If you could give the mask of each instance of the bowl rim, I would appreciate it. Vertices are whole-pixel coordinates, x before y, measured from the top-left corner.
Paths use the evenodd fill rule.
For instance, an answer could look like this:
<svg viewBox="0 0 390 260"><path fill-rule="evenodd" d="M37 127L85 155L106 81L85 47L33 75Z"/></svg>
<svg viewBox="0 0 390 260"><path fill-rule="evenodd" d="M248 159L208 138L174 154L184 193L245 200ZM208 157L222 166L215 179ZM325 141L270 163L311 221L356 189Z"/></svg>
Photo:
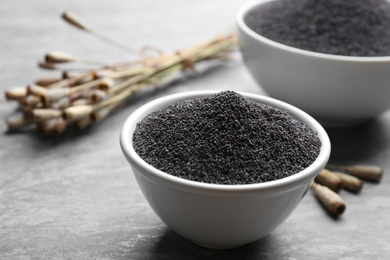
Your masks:
<svg viewBox="0 0 390 260"><path fill-rule="evenodd" d="M313 57L336 61L340 61L359 62L363 63L378 62L390 62L390 56L378 56L374 57L368 56L352 56L329 54L323 53L306 50L290 46L274 41L263 36L257 33L253 30L244 22L244 18L250 10L264 3L274 1L276 0L251 0L242 5L239 9L236 15L236 26L248 35L257 40L271 46L284 50L288 52L299 54L305 56Z"/></svg>
<svg viewBox="0 0 390 260"><path fill-rule="evenodd" d="M317 174L324 168L329 158L331 149L331 144L328 136L324 128L312 117L297 107L273 98L261 95L236 91L245 97L286 111L295 118L305 123L315 131L320 139L322 144L320 152L317 158L310 166L298 173L284 178L272 181L260 183L250 184L228 185L205 183L189 180L174 176L157 169L145 162L135 151L133 147L132 137L136 124L146 116L152 112L182 100L191 99L197 97L202 97L221 92L222 90L202 90L200 91L192 91L169 95L151 101L143 105L130 114L124 123L120 132L120 145L124 155L132 167L138 170L141 175L157 183L166 185L187 192L193 191L198 192L201 190L204 192L219 193L227 194L232 192L237 193L243 193L273 190L276 192L284 192L290 189L294 189L303 184L312 181Z"/></svg>

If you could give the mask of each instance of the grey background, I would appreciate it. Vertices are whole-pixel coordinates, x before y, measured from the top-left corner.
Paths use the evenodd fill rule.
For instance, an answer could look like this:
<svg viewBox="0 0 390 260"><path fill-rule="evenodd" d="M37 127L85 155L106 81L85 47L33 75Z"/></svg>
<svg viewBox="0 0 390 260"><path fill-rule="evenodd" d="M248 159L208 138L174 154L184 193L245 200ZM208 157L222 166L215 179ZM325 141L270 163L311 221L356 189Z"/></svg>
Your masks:
<svg viewBox="0 0 390 260"><path fill-rule="evenodd" d="M128 164L122 155L119 145L119 131L126 117L139 106L155 98L183 91L207 89L244 91L260 94L265 94L254 82L240 61L240 54L235 54L230 62L211 62L197 67L197 75L189 78L182 77L173 84L160 89L142 93L134 99L129 106L83 132L71 131L59 138L47 138L33 130L7 135L5 123L0 123L0 259L369 259L386 259L390 254L390 225L388 220L390 211L389 171L390 139L390 114L386 113L366 124L352 129L327 129L333 146L330 162L346 164L376 164L386 169L381 183L365 183L363 191L358 195L344 191L339 192L347 204L347 211L339 218L330 217L310 191L286 222L264 239L233 250L213 250L199 247L173 233L158 218L150 208L140 192ZM26 85L41 77L58 75L57 73L38 69L36 63L47 51L60 50L79 56L111 62L129 60L136 58L65 24L59 17L65 9L78 14L93 28L136 49L149 45L156 46L169 53L210 38L220 31L233 27L236 11L245 1L232 0L196 1L185 0L155 1L150 0L136 1L122 0L104 1L0 0L0 89L2 93L9 88ZM16 103L8 102L0 95L0 116L2 120L16 113Z"/></svg>

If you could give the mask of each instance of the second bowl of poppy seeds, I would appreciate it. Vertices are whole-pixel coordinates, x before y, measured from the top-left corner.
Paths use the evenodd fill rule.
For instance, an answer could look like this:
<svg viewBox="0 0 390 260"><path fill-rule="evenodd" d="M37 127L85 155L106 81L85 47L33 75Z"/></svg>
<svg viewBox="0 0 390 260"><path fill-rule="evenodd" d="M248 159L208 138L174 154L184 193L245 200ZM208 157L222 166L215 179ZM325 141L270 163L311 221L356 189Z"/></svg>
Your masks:
<svg viewBox="0 0 390 260"><path fill-rule="evenodd" d="M377 1L363 0L349 1L327 0L254 0L246 3L237 11L236 22L240 49L245 66L258 84L268 95L297 107L308 113L323 125L329 127L352 127L366 122L390 109L390 105L388 101L390 76L387 69L390 65L390 36L388 28L390 23L390 5L388 1Z"/></svg>
<svg viewBox="0 0 390 260"><path fill-rule="evenodd" d="M316 133L312 129L283 110L253 101L234 91L223 91L209 96L191 99L179 102L154 112L143 118L137 125L133 135L133 145L136 152L144 161L156 168L171 175L189 180L207 183L231 185L261 183L284 178L298 173L312 164L320 154L321 142Z"/></svg>

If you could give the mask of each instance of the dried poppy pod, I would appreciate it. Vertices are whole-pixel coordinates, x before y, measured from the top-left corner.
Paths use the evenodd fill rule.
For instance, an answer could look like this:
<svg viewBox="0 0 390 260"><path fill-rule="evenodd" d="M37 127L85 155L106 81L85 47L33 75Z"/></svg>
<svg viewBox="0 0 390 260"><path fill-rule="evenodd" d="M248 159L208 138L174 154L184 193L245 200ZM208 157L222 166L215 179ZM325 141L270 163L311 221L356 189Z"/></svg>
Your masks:
<svg viewBox="0 0 390 260"><path fill-rule="evenodd" d="M28 95L27 97L22 100L21 99L21 104L26 106L33 107L39 106L40 103L41 105L40 98L38 96L32 95Z"/></svg>
<svg viewBox="0 0 390 260"><path fill-rule="evenodd" d="M58 82L62 80L61 78L42 78L35 81L35 83L36 85L44 87L51 85Z"/></svg>
<svg viewBox="0 0 390 260"><path fill-rule="evenodd" d="M68 88L53 88L39 95L42 103L46 106L47 106L60 100L65 97L68 97L70 94L70 89Z"/></svg>
<svg viewBox="0 0 390 260"><path fill-rule="evenodd" d="M27 87L27 95L30 95L39 96L45 93L48 89L44 87L36 85L30 85L28 86Z"/></svg>
<svg viewBox="0 0 390 260"><path fill-rule="evenodd" d="M38 64L39 67L43 69L52 70L57 70L62 71L63 69L61 68L55 63L44 61L39 61Z"/></svg>
<svg viewBox="0 0 390 260"><path fill-rule="evenodd" d="M332 172L335 174L340 177L342 184L343 188L357 193L360 192L363 186L364 182L358 178L354 176L345 173L339 172Z"/></svg>
<svg viewBox="0 0 390 260"><path fill-rule="evenodd" d="M62 112L56 109L51 109L47 108L41 109L41 108L39 109L33 109L32 113L34 121L44 121L53 118L60 117Z"/></svg>
<svg viewBox="0 0 390 260"><path fill-rule="evenodd" d="M328 187L329 188L334 191L337 192L342 188L342 181L340 177L329 170L324 169L316 176L315 181L318 183Z"/></svg>
<svg viewBox="0 0 390 260"><path fill-rule="evenodd" d="M64 52L57 51L53 51L48 53L45 55L45 61L49 63L64 63L76 61L76 57L73 56Z"/></svg>
<svg viewBox="0 0 390 260"><path fill-rule="evenodd" d="M24 98L27 96L27 88L23 87L16 87L6 91L5 94L7 100L16 100Z"/></svg>
<svg viewBox="0 0 390 260"><path fill-rule="evenodd" d="M92 72L82 73L71 71L63 71L62 74L63 79L68 79L69 86L75 86L81 84L97 79L95 76L96 75Z"/></svg>
<svg viewBox="0 0 390 260"><path fill-rule="evenodd" d="M91 29L88 29L84 22L78 17L74 14L70 12L64 12L62 15L62 17L65 21L74 26L82 30L88 31Z"/></svg>
<svg viewBox="0 0 390 260"><path fill-rule="evenodd" d="M378 182L381 180L383 173L383 169L377 166L369 165L353 165L351 166L333 165L330 164L325 167L328 168L326 169L343 171L349 173L354 176L365 180L371 181Z"/></svg>
<svg viewBox="0 0 390 260"><path fill-rule="evenodd" d="M81 98L77 99L72 102L71 102L69 106L74 106L87 105L89 104L88 100L85 98Z"/></svg>
<svg viewBox="0 0 390 260"><path fill-rule="evenodd" d="M101 90L106 91L112 87L115 83L115 80L112 78L108 77L104 77L104 79L103 77L101 81L97 86L97 88Z"/></svg>
<svg viewBox="0 0 390 260"><path fill-rule="evenodd" d="M61 99L55 103L51 103L48 107L53 109L62 110L70 105L71 101L69 97L65 97Z"/></svg>
<svg viewBox="0 0 390 260"><path fill-rule="evenodd" d="M67 71L63 71L62 74L62 79L66 79L73 78L80 76L80 72L72 71L71 71L65 70Z"/></svg>
<svg viewBox="0 0 390 260"><path fill-rule="evenodd" d="M379 168L381 167L366 165L355 165L351 166L345 167L345 171L359 178L372 181L380 181L382 177L383 173L383 169Z"/></svg>
<svg viewBox="0 0 390 260"><path fill-rule="evenodd" d="M6 122L8 129L10 132L18 130L33 123L34 122L30 119L26 119L24 116L20 115L16 115L18 116L13 116L6 119Z"/></svg>
<svg viewBox="0 0 390 260"><path fill-rule="evenodd" d="M94 90L88 98L89 103L96 103L101 101L105 99L107 96L108 95L107 92L100 90Z"/></svg>
<svg viewBox="0 0 390 260"><path fill-rule="evenodd" d="M66 130L67 124L66 120L60 117L55 117L57 118L52 118L41 122L37 124L37 126L38 130L43 132L48 136L59 136Z"/></svg>
<svg viewBox="0 0 390 260"><path fill-rule="evenodd" d="M313 182L311 188L312 186L318 198L328 211L337 216L345 212L346 206L341 197L336 193L327 187L316 183L317 182Z"/></svg>
<svg viewBox="0 0 390 260"><path fill-rule="evenodd" d="M81 105L77 106L72 106L65 108L62 112L62 118L69 121L76 121L84 117L87 117L94 109L92 106L88 105Z"/></svg>

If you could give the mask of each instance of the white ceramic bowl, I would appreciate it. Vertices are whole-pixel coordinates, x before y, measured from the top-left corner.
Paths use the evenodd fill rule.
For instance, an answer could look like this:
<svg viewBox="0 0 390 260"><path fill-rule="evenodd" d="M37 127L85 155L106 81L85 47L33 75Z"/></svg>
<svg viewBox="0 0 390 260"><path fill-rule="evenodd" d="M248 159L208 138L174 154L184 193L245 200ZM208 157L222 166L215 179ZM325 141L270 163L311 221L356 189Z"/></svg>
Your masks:
<svg viewBox="0 0 390 260"><path fill-rule="evenodd" d="M271 96L296 106L307 112L325 126L347 126L361 123L378 115L390 108L390 56L384 57L358 57L331 55L308 51L281 44L261 36L247 26L244 20L249 11L258 6L271 0L256 0L244 4L238 12L236 19L241 50L244 61L250 73L260 86Z"/></svg>
<svg viewBox="0 0 390 260"><path fill-rule="evenodd" d="M240 93L250 99L279 108L305 123L317 132L322 144L319 156L313 164L298 174L278 180L264 183L241 185L230 185L210 184L187 180L167 174L151 166L138 156L133 147L132 137L137 123L150 113L182 100L205 96L219 92L217 91L203 91L183 93L164 97L153 101L144 105L131 114L126 120L120 134L120 142L123 153L130 164L141 191L155 212L167 226L180 235L202 246L213 248L228 248L237 247L259 239L267 235L284 221L296 207L308 190L314 178L325 166L330 154L330 141L325 131L320 124L307 114L297 108L283 102L268 97L245 93Z"/></svg>

